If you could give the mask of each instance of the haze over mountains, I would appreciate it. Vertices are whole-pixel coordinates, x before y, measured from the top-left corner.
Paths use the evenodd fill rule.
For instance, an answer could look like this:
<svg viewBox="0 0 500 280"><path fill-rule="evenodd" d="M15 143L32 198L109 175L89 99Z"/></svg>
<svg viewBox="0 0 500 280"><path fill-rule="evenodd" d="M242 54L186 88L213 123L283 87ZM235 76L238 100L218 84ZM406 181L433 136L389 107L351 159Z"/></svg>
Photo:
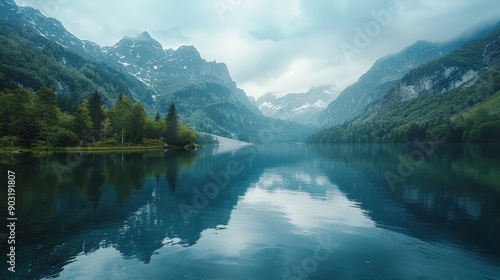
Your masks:
<svg viewBox="0 0 500 280"><path fill-rule="evenodd" d="M114 45L102 47L92 42L78 38L66 30L62 24L55 19L46 17L37 10L29 7L20 7L12 0L0 2L0 32L4 45L17 51L15 60L6 52L0 70L2 87L12 88L20 86L36 91L44 85L55 89L62 108L69 111L96 90L103 96L104 105L110 107L121 93L142 103L151 116L157 113L165 114L170 104L176 103L182 121L195 130L251 142L284 141L305 141L315 126L325 128L353 121L369 111L397 86L405 100L418 96L420 91L433 89L436 85L447 84L439 91L449 91L472 82L477 78L479 69L460 69L461 65L447 67L445 72L409 85L401 81L408 81L420 66L448 55L470 41L485 36L493 27L487 27L453 41L440 43L419 41L398 53L381 58L355 83L341 91L333 85L312 86L308 92L283 94L268 93L253 101L237 86L224 63L205 60L194 46L182 46L177 49L166 49L146 31L132 37L124 37ZM458 60L469 58L469 53L462 53ZM450 86L450 77L454 77L453 82L455 86ZM495 48L496 44L490 43L489 48Z"/></svg>

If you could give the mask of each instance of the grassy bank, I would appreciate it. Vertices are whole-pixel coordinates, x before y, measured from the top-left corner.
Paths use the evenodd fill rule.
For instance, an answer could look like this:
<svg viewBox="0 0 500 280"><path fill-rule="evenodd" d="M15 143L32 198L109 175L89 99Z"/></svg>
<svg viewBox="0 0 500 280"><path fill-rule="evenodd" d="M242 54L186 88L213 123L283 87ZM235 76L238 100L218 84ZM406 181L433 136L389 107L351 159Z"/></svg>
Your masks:
<svg viewBox="0 0 500 280"><path fill-rule="evenodd" d="M137 143L121 143L114 141L96 142L85 145L66 147L52 147L42 143L37 143L31 147L13 146L4 146L0 147L0 154L5 155L19 154L26 153L41 154L41 155L52 152L105 152L128 151L141 151L162 150L168 147L162 140L148 140L150 139Z"/></svg>

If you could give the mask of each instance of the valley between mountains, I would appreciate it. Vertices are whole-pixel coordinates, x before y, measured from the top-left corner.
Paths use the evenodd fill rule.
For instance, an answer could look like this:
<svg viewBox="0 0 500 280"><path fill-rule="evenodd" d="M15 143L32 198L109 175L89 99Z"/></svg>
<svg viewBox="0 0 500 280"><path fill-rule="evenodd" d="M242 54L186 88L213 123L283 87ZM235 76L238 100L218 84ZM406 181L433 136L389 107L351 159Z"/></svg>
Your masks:
<svg viewBox="0 0 500 280"><path fill-rule="evenodd" d="M30 146L36 143L49 143L53 146L69 146L97 141L140 142L146 139L165 139L170 128L167 114L175 103L174 114L187 140L181 144L198 142L205 143L217 142L210 134L246 142L260 143L307 142L313 143L364 142L409 142L431 138L434 134L445 134L448 142L497 142L500 138L500 25L486 25L457 39L445 42L418 41L397 53L389 54L375 61L371 68L354 83L343 90L335 87L335 77L331 77L331 84L312 85L307 92L268 92L257 99L247 96L232 78L224 62L206 61L194 46L182 46L176 49L166 49L146 31L132 37L125 37L112 46L101 46L73 35L56 19L47 17L34 8L18 6L13 0L0 2L0 108L2 145L17 144ZM93 131L91 137L81 131Z"/></svg>

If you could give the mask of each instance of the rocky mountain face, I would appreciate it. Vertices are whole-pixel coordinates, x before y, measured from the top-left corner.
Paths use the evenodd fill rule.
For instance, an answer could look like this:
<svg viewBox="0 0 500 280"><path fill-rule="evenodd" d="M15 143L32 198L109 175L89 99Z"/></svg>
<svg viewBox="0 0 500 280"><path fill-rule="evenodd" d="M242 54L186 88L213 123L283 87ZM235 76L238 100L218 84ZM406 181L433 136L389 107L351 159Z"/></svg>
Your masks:
<svg viewBox="0 0 500 280"><path fill-rule="evenodd" d="M453 67L445 67L432 73L428 76L424 76L415 80L402 82L394 89L401 95L403 101L409 100L416 97L423 92L427 92L432 93L449 91L464 85L464 86L473 85L478 77L478 73L477 69L461 69L451 66Z"/></svg>
<svg viewBox="0 0 500 280"><path fill-rule="evenodd" d="M136 78L155 91L153 98L157 101L157 110L161 112L166 109L167 103L171 102L176 91L182 90L196 84L205 83L212 83L221 85L227 88L231 93L230 97L233 102L241 103L245 107L253 113L261 115L254 105L250 103L246 95L242 90L237 88L236 83L233 81L225 64L213 61L208 62L202 58L200 54L194 46L181 46L177 50L169 49L164 49L160 43L151 37L148 32L144 32L135 37L125 37L112 47L103 47L103 52L105 57L108 62L118 68L122 68L128 73Z"/></svg>
<svg viewBox="0 0 500 280"><path fill-rule="evenodd" d="M273 93L268 93L258 98L256 102L261 112L266 116L274 118L296 122L302 124L311 124L315 117L328 106L328 104L337 98L339 94L339 90L334 85L327 85L311 88L308 92L302 93L289 93L285 94Z"/></svg>
<svg viewBox="0 0 500 280"><path fill-rule="evenodd" d="M320 126L334 125L343 123L363 114L366 106L384 97L386 93L396 85L407 74L412 70L427 62L447 54L460 47L465 43L486 33L490 29L484 29L458 39L445 43L436 43L425 41L419 41L398 53L384 57L376 61L370 69L365 74L360 77L358 81L342 91L337 99L330 103L328 107L322 112L318 116L313 122Z"/></svg>
<svg viewBox="0 0 500 280"><path fill-rule="evenodd" d="M405 102L426 94L429 95L448 92L455 90L463 90L473 86L479 86L491 83L491 79L496 79L498 75L497 69L500 69L500 24L487 35L474 41L468 43L447 55L426 63L407 74L388 94L384 99L380 110L385 110L387 106L394 106L401 102ZM492 87L500 87L494 83Z"/></svg>
<svg viewBox="0 0 500 280"><path fill-rule="evenodd" d="M228 86L234 84L224 63L207 62L202 58L194 46L181 46L178 50L168 49L165 50L159 42L152 38L148 32L144 32L135 37L125 37L113 46L103 48L103 53L110 63L124 67L126 71L144 83L149 86L154 86L157 80L167 79L171 79L175 77L180 77L188 79L199 79L208 82L213 82Z"/></svg>

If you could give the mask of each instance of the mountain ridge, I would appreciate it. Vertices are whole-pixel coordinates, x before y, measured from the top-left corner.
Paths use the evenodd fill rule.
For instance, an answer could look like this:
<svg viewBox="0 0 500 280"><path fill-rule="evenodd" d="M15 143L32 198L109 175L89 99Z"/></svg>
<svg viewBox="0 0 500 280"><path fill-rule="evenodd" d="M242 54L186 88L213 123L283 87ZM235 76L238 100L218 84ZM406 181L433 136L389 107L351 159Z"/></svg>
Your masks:
<svg viewBox="0 0 500 280"><path fill-rule="evenodd" d="M413 44L396 53L387 55L376 60L370 69L361 76L358 81L349 86L341 92L338 98L329 104L327 108L322 112L318 116L314 121L316 125L325 127L338 124L349 121L362 114L367 106L383 97L385 93L398 83L404 76L412 70L425 63L455 50L467 42L486 34L493 28L490 24L487 25L451 40L447 42L431 42L423 40L418 40Z"/></svg>
<svg viewBox="0 0 500 280"><path fill-rule="evenodd" d="M447 54L423 64L409 72L380 99L369 104L360 116L340 125L336 125L315 134L310 138L310 142L396 142L427 141L450 142L498 142L500 138L500 27L499 24L486 35L475 39Z"/></svg>

